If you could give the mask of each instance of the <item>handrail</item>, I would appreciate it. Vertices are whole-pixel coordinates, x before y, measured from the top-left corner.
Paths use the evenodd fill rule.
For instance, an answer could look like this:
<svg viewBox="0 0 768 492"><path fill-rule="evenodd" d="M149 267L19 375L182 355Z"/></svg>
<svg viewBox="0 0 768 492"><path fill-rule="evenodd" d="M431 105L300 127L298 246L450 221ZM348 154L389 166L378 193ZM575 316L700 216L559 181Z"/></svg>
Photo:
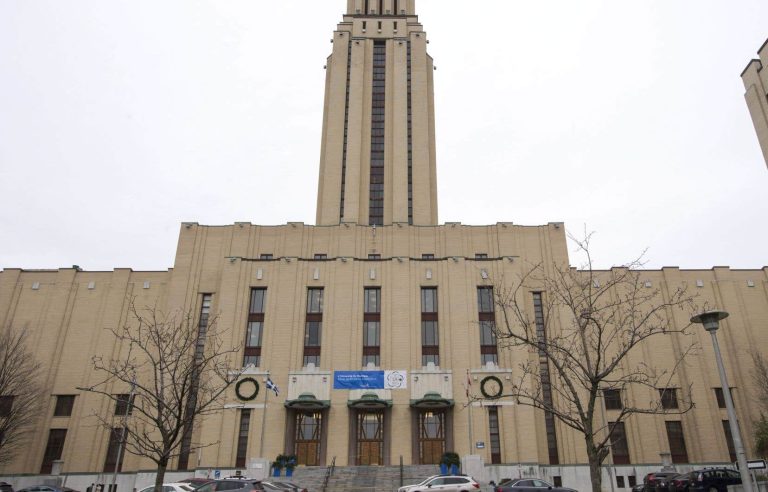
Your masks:
<svg viewBox="0 0 768 492"><path fill-rule="evenodd" d="M322 491L325 492L327 489L328 483L330 479L330 477L334 474L335 470L335 468L336 456L334 456L332 460L331 464L328 468L325 475L322 487Z"/></svg>

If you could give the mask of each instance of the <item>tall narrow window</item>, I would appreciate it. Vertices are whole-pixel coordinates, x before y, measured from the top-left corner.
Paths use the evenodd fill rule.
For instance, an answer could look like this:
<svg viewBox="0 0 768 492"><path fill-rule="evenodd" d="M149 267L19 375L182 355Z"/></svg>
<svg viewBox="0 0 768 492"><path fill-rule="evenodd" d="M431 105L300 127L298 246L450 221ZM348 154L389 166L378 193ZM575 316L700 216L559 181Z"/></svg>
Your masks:
<svg viewBox="0 0 768 492"><path fill-rule="evenodd" d="M6 417L10 416L13 405L13 403L15 396L3 395L5 396L0 396L0 417Z"/></svg>
<svg viewBox="0 0 768 492"><path fill-rule="evenodd" d="M246 335L243 366L245 367L251 365L255 367L260 367L265 310L266 294L266 289L262 288L255 288L251 290L251 294Z"/></svg>
<svg viewBox="0 0 768 492"><path fill-rule="evenodd" d="M421 321L422 343L422 365L427 366L430 362L439 367L439 346L438 313L437 288L430 287L421 289Z"/></svg>
<svg viewBox="0 0 768 492"><path fill-rule="evenodd" d="M345 206L345 198L346 176L348 149L348 143L350 95L351 87L350 88L351 78L352 50L352 44L348 39L347 44L347 60L346 83L345 106L344 129L344 136L342 162L341 184L340 207L340 222L344 220ZM367 27L367 22L363 21L363 32ZM366 1L366 7L365 12L367 15L368 9L368 2Z"/></svg>
<svg viewBox="0 0 768 492"><path fill-rule="evenodd" d="M675 463L689 463L688 458L686 445L681 421L665 421L672 462Z"/></svg>
<svg viewBox="0 0 768 492"><path fill-rule="evenodd" d="M613 464L631 464L625 425L624 422L615 423L615 427L613 422L609 422L609 428L613 425L613 431L611 435L611 451L613 458Z"/></svg>
<svg viewBox="0 0 768 492"><path fill-rule="evenodd" d="M242 468L246 466L246 462L248 447L248 441L251 413L251 409L241 409L241 415L237 447L236 462L235 467Z"/></svg>
<svg viewBox="0 0 768 492"><path fill-rule="evenodd" d="M121 441L123 437L123 428L112 428L110 432L104 467L103 472L113 472L122 470L124 454L119 453L119 449L121 445ZM120 458L118 463L118 454L120 454Z"/></svg>
<svg viewBox="0 0 768 492"><path fill-rule="evenodd" d="M373 63L371 141L369 205L369 225L383 225L384 205L384 196L385 124L386 55L386 45L384 40L374 40Z"/></svg>
<svg viewBox="0 0 768 492"><path fill-rule="evenodd" d="M544 347L546 346L546 327L544 314L543 295L541 292L534 292L533 294L535 321L537 333L537 339L540 347L539 352L540 377L542 389L542 394L545 404L551 407L553 404L551 379L548 361ZM559 464L559 456L557 439L554 416L551 412L545 411L545 421L548 449L550 464Z"/></svg>
<svg viewBox="0 0 768 492"><path fill-rule="evenodd" d="M488 408L490 440L491 462L493 464L501 464L500 432L498 412L498 408L494 406Z"/></svg>
<svg viewBox="0 0 768 492"><path fill-rule="evenodd" d="M307 298L307 309L305 329L305 334L303 358L303 365L306 366L311 363L318 367L320 364L322 329L323 301L323 296L324 292L323 288L309 288Z"/></svg>
<svg viewBox="0 0 768 492"><path fill-rule="evenodd" d="M714 388L715 395L718 406L721 410L726 408L725 398L723 388ZM735 388L731 387L730 390L734 405L735 406L734 392Z"/></svg>
<svg viewBox="0 0 768 492"><path fill-rule="evenodd" d="M383 15L384 13L383 4L383 0L379 0L379 6L378 11L379 15Z"/></svg>
<svg viewBox="0 0 768 492"><path fill-rule="evenodd" d="M623 409L623 403L621 397L621 390L617 389L604 389L603 392L606 410L619 410Z"/></svg>
<svg viewBox="0 0 768 492"><path fill-rule="evenodd" d="M56 395L56 403L54 411L54 417L67 417L71 416L74 404L75 399L75 395Z"/></svg>
<svg viewBox="0 0 768 492"><path fill-rule="evenodd" d="M497 341L495 329L495 320L494 295L492 287L478 287L477 291L480 334L480 343L481 361L483 365L489 363L498 364L498 354Z"/></svg>
<svg viewBox="0 0 768 492"><path fill-rule="evenodd" d="M364 288L364 310L363 333L363 354L362 363L363 367L372 364L377 367L380 366L380 347L381 313L381 292L380 288Z"/></svg>
<svg viewBox="0 0 768 492"><path fill-rule="evenodd" d="M60 460L62 456L67 430L65 429L50 429L49 435L40 471L41 474L50 474L52 470L53 461Z"/></svg>
<svg viewBox="0 0 768 492"><path fill-rule="evenodd" d="M728 420L723 420L722 423L723 429L725 436L728 449L729 457L731 464L737 461L736 453L732 435L730 425Z"/></svg>
<svg viewBox="0 0 768 492"><path fill-rule="evenodd" d="M411 42L407 40L407 117L408 171L408 214L409 224L413 225L413 148L412 150L413 140L412 109L412 63Z"/></svg>
<svg viewBox="0 0 768 492"><path fill-rule="evenodd" d="M197 341L195 351L195 359L197 364L203 358L212 303L212 294L205 293L201 295L201 303L198 326ZM191 418L186 424L183 431L178 464L178 470L185 470L188 468L194 422ZM197 405L197 394L199 386L199 373L192 371L190 383L190 392L186 402L185 415L192 415Z"/></svg>

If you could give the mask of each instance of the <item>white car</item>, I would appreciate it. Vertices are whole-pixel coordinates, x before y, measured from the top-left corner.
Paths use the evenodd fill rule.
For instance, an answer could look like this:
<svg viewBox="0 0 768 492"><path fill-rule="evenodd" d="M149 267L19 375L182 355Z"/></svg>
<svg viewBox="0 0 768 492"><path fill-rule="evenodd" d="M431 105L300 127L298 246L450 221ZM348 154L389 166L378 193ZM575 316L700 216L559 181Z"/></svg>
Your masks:
<svg viewBox="0 0 768 492"><path fill-rule="evenodd" d="M480 485L472 477L457 475L436 475L426 479L419 484L401 487L398 490L398 492L429 492L433 491L448 492L469 492L475 490L480 489Z"/></svg>
<svg viewBox="0 0 768 492"><path fill-rule="evenodd" d="M187 483L167 483L162 485L162 492L190 492L195 489ZM154 492L154 485L141 489L139 492Z"/></svg>

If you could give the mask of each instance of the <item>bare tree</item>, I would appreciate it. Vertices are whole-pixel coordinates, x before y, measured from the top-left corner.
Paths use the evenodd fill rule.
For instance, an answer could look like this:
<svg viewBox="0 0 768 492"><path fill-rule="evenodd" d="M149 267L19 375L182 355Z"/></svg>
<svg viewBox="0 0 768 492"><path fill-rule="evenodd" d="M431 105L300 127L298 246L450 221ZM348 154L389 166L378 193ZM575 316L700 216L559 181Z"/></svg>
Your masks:
<svg viewBox="0 0 768 492"><path fill-rule="evenodd" d="M17 450L24 442L26 435L30 432L39 412L40 387L39 382L39 365L34 356L29 350L27 343L27 332L20 330L7 329L0 334L0 464L8 463L15 458Z"/></svg>
<svg viewBox="0 0 768 492"><path fill-rule="evenodd" d="M495 330L501 348L526 348L532 356L520 365L511 387L494 396L513 398L517 403L541 409L554 426L554 418L583 435L590 468L593 491L600 492L602 483L601 466L618 439L617 427L635 414L685 413L693 407L689 388L667 390L683 359L694 350L695 344L689 341L686 330L690 324L678 328L672 319L674 309L693 310L693 300L683 287L667 291L650 287L641 279L640 260L603 272L594 271L590 249L590 234L581 240L568 235L587 260L580 270L561 265L534 265L510 285L495 285L494 296L497 312ZM642 345L655 338L658 344L680 344L677 357L664 369L643 363ZM608 394L619 399L618 410L609 423L599 418L603 397ZM628 395L640 389L653 396L646 401L632 401ZM530 315L530 304L535 308Z"/></svg>
<svg viewBox="0 0 768 492"><path fill-rule="evenodd" d="M225 346L215 318L204 315L197 321L191 313L163 313L154 306L138 310L132 301L129 307L130 319L122 329L112 331L123 354L111 359L98 356L92 359L94 370L103 375L99 382L81 390L103 395L118 405L127 405L122 413L128 415L121 424L120 439L127 452L151 459L157 466L155 490L160 491L169 462L180 454L184 433L196 418L220 411L220 401L224 393L240 375L241 369L233 370L229 363L232 356L239 348ZM95 413L101 425L114 433L115 420ZM201 443L191 446L192 451L215 443ZM127 399L128 388L132 388L132 399Z"/></svg>
<svg viewBox="0 0 768 492"><path fill-rule="evenodd" d="M755 350L751 353L753 361L752 377L756 390L755 399L759 405L761 417L759 421L755 423L755 450L758 455L762 457L768 457L768 362L759 351Z"/></svg>

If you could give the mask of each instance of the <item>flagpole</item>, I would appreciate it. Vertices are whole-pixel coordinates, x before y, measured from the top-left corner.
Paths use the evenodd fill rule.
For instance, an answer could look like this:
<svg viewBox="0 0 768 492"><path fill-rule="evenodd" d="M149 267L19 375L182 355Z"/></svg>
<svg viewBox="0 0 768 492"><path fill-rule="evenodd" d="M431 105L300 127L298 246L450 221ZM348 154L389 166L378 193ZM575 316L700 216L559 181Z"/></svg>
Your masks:
<svg viewBox="0 0 768 492"><path fill-rule="evenodd" d="M267 380L269 380L269 372L267 372L267 376L264 382L264 395L265 393L264 402L264 407L262 415L261 434L259 458L264 458L264 436L266 420L268 392L270 391L267 387Z"/></svg>

